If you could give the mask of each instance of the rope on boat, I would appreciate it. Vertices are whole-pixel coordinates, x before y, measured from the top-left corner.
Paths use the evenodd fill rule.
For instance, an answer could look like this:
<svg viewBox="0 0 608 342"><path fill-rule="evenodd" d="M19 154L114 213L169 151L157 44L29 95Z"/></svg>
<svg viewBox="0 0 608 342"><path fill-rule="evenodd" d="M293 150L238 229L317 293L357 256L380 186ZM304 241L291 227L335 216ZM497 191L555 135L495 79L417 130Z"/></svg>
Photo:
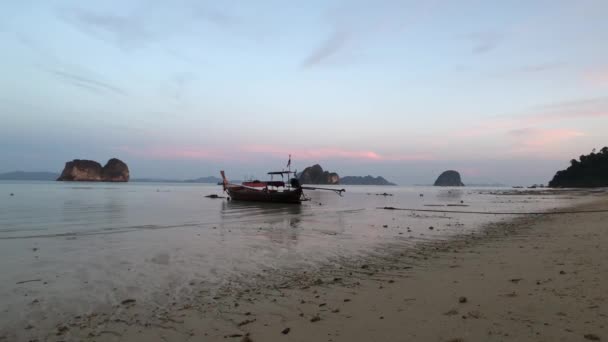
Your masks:
<svg viewBox="0 0 608 342"><path fill-rule="evenodd" d="M537 212L494 212L472 211L443 210L435 209L420 209L406 208L384 207L378 207L375 209L392 210L423 212L448 213L472 214L495 215L553 215L570 214L593 213L604 213L608 212L608 209L589 210L567 211L559 211Z"/></svg>

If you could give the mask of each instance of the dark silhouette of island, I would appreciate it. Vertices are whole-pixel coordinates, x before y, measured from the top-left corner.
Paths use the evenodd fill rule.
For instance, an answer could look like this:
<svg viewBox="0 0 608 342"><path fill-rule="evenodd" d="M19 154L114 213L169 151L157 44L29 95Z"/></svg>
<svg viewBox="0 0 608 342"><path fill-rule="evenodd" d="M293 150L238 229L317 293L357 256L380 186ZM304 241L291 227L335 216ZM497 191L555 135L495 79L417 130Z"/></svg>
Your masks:
<svg viewBox="0 0 608 342"><path fill-rule="evenodd" d="M340 179L340 184L345 185L370 185L391 186L397 185L388 181L384 178L380 176L376 177L369 175L364 177L360 176L345 176Z"/></svg>
<svg viewBox="0 0 608 342"><path fill-rule="evenodd" d="M570 161L571 165L565 170L558 171L549 183L549 187L608 187L608 147L603 147L598 154L593 151L588 155L580 155L579 160L573 159Z"/></svg>
<svg viewBox="0 0 608 342"><path fill-rule="evenodd" d="M31 172L19 171L11 172L0 174L0 180L16 180L39 181L52 181L56 180L59 176L59 174L51 172Z"/></svg>
<svg viewBox="0 0 608 342"><path fill-rule="evenodd" d="M306 167L299 175L299 180L301 184L322 184L326 185L331 184L340 184L340 178L337 173L333 172L324 171L322 167L318 164L312 165L314 166Z"/></svg>
<svg viewBox="0 0 608 342"><path fill-rule="evenodd" d="M116 158L112 158L103 167L98 162L90 160L82 160L76 159L66 163L63 171L57 180L58 181L79 181L102 182L128 182L130 177L129 170L127 164Z"/></svg>
<svg viewBox="0 0 608 342"><path fill-rule="evenodd" d="M452 170L447 170L440 174L440 175L437 179L434 184L434 186L464 186L464 185L461 180L460 174L456 171Z"/></svg>

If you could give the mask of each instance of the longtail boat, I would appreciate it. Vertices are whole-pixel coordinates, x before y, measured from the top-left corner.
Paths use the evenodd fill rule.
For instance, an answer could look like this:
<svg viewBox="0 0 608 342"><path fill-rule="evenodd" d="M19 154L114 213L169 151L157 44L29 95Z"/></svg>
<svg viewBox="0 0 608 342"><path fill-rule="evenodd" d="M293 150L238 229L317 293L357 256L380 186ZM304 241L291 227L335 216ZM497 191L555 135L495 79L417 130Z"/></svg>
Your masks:
<svg viewBox="0 0 608 342"><path fill-rule="evenodd" d="M289 170L267 172L271 177L271 181L246 181L241 184L234 184L229 182L223 170L220 172L223 181L222 185L224 190L229 196L228 200L243 201L269 202L298 204L309 199L305 195L303 190L324 190L333 191L341 196L345 189L337 189L325 188L302 186L297 178L297 172ZM280 176L282 180L278 181L273 180L275 176ZM291 156L287 165L288 169L291 164ZM283 181L285 175L289 181L287 183Z"/></svg>

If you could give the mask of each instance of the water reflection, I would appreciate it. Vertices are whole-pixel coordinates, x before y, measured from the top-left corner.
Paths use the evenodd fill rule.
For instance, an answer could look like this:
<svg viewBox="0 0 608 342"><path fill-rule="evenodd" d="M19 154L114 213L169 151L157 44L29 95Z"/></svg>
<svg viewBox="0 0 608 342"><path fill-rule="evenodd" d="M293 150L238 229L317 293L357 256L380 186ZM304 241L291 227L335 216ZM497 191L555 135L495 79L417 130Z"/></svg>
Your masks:
<svg viewBox="0 0 608 342"><path fill-rule="evenodd" d="M232 219L245 218L255 216L266 216L270 218L274 217L281 218L288 216L299 216L302 212L302 206L294 204L271 203L257 202L224 201L222 204L222 217Z"/></svg>
<svg viewBox="0 0 608 342"><path fill-rule="evenodd" d="M447 201L460 201L464 196L464 191L460 189L443 189L439 191L438 191L436 196L438 200Z"/></svg>

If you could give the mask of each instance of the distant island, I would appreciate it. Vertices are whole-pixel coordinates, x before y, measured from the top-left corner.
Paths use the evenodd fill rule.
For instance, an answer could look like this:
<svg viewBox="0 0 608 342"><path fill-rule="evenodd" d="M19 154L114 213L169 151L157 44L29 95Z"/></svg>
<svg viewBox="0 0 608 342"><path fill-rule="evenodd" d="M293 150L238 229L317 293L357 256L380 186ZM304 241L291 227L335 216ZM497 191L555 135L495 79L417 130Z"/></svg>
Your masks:
<svg viewBox="0 0 608 342"><path fill-rule="evenodd" d="M395 186L396 184L388 181L384 178L380 176L376 177L369 175L364 177L360 176L346 176L340 179L340 184L345 185L372 185L391 186Z"/></svg>
<svg viewBox="0 0 608 342"><path fill-rule="evenodd" d="M324 171L322 167L318 164L314 165L306 168L300 173L298 178L301 184L324 184L322 185L339 184L341 179L337 173L333 172Z"/></svg>
<svg viewBox="0 0 608 342"><path fill-rule="evenodd" d="M570 162L571 165L565 170L558 171L549 183L549 187L608 187L608 147L603 147L598 154L593 151L588 155L581 155L579 160L573 159Z"/></svg>
<svg viewBox="0 0 608 342"><path fill-rule="evenodd" d="M464 185L461 180L461 178L459 172L452 170L447 170L440 174L440 175L437 179L434 184L434 186L464 186Z"/></svg>
<svg viewBox="0 0 608 342"><path fill-rule="evenodd" d="M59 177L59 173L47 172L33 172L17 171L9 172L0 174L0 180L17 180L38 181L54 181Z"/></svg>
<svg viewBox="0 0 608 342"><path fill-rule="evenodd" d="M76 159L66 163L61 175L57 179L57 181L79 181L102 182L129 182L130 174L127 164L120 160L112 157L103 167L98 162L90 160L84 160Z"/></svg>
<svg viewBox="0 0 608 342"><path fill-rule="evenodd" d="M335 172L326 171L318 164L307 167L297 176L301 184L338 185L336 184L349 185L379 185L386 186L390 185L394 186L395 184L388 181L384 178L380 176L374 177L370 175L366 176L346 176L342 178Z"/></svg>

